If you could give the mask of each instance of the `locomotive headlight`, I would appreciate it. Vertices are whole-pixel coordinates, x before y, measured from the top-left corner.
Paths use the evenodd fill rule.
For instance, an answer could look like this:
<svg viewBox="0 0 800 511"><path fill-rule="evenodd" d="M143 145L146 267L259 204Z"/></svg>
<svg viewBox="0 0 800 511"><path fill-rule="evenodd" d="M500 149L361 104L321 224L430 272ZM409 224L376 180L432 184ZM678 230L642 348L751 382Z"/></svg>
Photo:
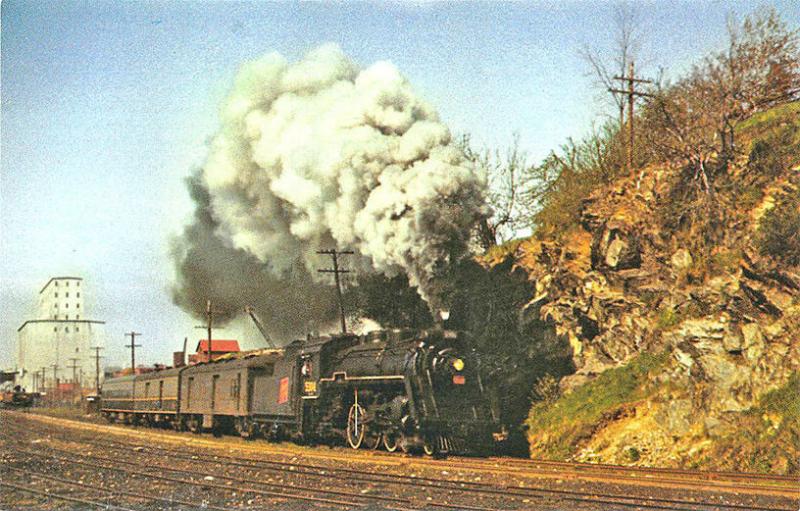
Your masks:
<svg viewBox="0 0 800 511"><path fill-rule="evenodd" d="M463 370L464 366L465 365L463 360L459 358L456 358L452 363L453 368L457 371L459 371Z"/></svg>

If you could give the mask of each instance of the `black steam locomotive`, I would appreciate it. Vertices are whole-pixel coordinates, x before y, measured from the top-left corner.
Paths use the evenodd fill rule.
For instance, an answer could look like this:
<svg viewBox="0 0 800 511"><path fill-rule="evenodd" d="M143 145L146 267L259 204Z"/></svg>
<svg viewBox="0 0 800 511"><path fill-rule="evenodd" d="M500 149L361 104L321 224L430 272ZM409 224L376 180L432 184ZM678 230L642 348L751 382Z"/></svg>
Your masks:
<svg viewBox="0 0 800 511"><path fill-rule="evenodd" d="M274 440L289 439L306 443L345 443L351 447L425 452L430 455L449 452L486 453L492 446L492 434L499 429L498 421L485 396L478 360L466 348L457 332L435 329L424 331L396 330L375 332L365 335L344 334L296 341L283 348L249 352L211 362L107 380L103 386L101 411L109 420L138 424L169 426L179 430L226 432L235 432L246 438L261 436Z"/></svg>

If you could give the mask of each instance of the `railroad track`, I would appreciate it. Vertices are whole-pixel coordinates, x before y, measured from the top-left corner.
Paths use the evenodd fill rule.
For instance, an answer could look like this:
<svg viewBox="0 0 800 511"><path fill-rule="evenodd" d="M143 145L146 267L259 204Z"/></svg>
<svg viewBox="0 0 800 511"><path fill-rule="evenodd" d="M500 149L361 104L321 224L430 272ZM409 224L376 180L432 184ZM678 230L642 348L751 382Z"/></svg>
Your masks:
<svg viewBox="0 0 800 511"><path fill-rule="evenodd" d="M29 482L10 482L4 478L0 483L0 487L12 489L24 493L34 495L39 497L43 497L48 501L53 500L69 502L103 509L125 511L137 511L132 509L103 502L96 501L55 492L36 489L31 487Z"/></svg>
<svg viewBox="0 0 800 511"><path fill-rule="evenodd" d="M478 460L473 458L453 457L446 461L424 458L413 458L413 464L450 469L455 461L460 468L519 475L534 474L561 479L579 475L583 481L595 476L598 482L613 482L623 484L665 485L673 484L686 489L714 487L718 490L739 493L744 488L756 493L772 495L777 487L788 497L800 497L797 477L757 474L751 481L750 474L732 473L734 481L719 481L729 473L721 472L699 472L678 469L636 468L611 465L577 464L570 463L508 458L495 458L487 460ZM344 453L309 452L305 450L268 443L270 454L281 454L305 458L350 462L365 461L371 464L377 462L389 466L409 465L408 458L371 451L356 451ZM153 432L154 436L168 441L191 445L202 444L219 448L219 442L193 436L188 438L159 432L155 430L147 430ZM111 428L133 437L135 431L127 427L98 425L92 424L85 428L103 432ZM241 443L236 449L253 452L263 452L263 449ZM54 421L74 426L76 421L43 417L47 421ZM674 477L657 477L652 474L664 474Z"/></svg>
<svg viewBox="0 0 800 511"><path fill-rule="evenodd" d="M200 507L214 511L237 511L236 508L215 506L206 503L170 498L162 498L147 494L140 493L117 489L112 490L97 486L97 485L55 476L42 474L34 471L22 469L14 467L6 467L8 471L21 474L26 477L29 485L30 478L43 480L60 483L72 487L77 487L85 489L95 493L102 493L114 497L125 496L140 500L151 502L157 502L169 505L172 510L177 505L186 506L190 508L196 508ZM79 498L78 502L85 504L97 505L107 509L129 509L109 504L108 502L102 503ZM21 488L18 484L16 488L26 492L24 485Z"/></svg>
<svg viewBox="0 0 800 511"><path fill-rule="evenodd" d="M602 504L620 507L646 509L680 509L695 510L720 509L762 510L791 509L785 508L720 503L691 500L650 498L643 501L642 497L615 494L561 490L554 490L549 488L521 487L509 486L502 489L488 485L463 481L441 481L433 479L385 474L378 480L373 472L346 469L336 471L339 478L345 477L351 479L358 475L368 476L370 481L399 485L425 486L440 489L450 489L465 493L480 493L498 497L534 498L569 502L573 504ZM202 455L202 461L210 463L223 464L245 468L263 468L268 465L273 470L282 465L283 469L308 470L321 469L327 471L327 477L331 477L333 473L329 467L317 467L255 459L230 456L220 456ZM480 506L457 505L433 501L427 504L432 507L442 507L452 509L491 509ZM183 452L150 445L146 448L165 453L172 457L187 456ZM113 446L114 442L104 438L104 447ZM120 449L130 449L130 444L120 444ZM190 459L197 461L200 457L193 455Z"/></svg>
<svg viewBox="0 0 800 511"><path fill-rule="evenodd" d="M757 480L777 484L789 483L800 487L800 476L777 475L760 473L748 473L724 471L701 471L686 469L651 467L633 467L620 465L593 463L566 462L546 460L527 460L511 458L487 458L486 463L502 463L525 468L529 466L543 467L566 468L581 472L583 471L600 470L622 472L629 472L634 471L649 474L664 474L712 480L718 479L739 480L746 483Z"/></svg>
<svg viewBox="0 0 800 511"><path fill-rule="evenodd" d="M214 488L226 491L236 491L242 493L251 493L268 497L307 501L312 503L336 506L348 509L365 506L368 502L380 502L385 509L400 510L417 509L421 506L407 498L398 498L375 494L326 490L314 487L305 487L297 484L283 485L267 483L259 479L221 475L216 472L167 467L154 464L145 460L138 462L94 455L83 455L81 460L75 458L74 452L67 450L37 445L39 450L35 451L8 444L14 439L5 431L1 435L6 443L5 448L27 456L41 458L48 462L56 461L96 470L105 470L123 473L127 475L186 485L194 485L206 488ZM500 511L491 507L449 502L443 497L424 502L425 505L447 509L465 509L477 511ZM237 483L237 485L209 482L202 478L211 472L216 474L215 479ZM165 473L188 475L189 479L176 477ZM267 491L256 489L251 486L270 487ZM330 497L320 497L313 495L326 494ZM123 468L114 464L137 468ZM18 431L14 433L21 436L24 432ZM152 473L154 469L161 473ZM241 484L248 484L247 488Z"/></svg>

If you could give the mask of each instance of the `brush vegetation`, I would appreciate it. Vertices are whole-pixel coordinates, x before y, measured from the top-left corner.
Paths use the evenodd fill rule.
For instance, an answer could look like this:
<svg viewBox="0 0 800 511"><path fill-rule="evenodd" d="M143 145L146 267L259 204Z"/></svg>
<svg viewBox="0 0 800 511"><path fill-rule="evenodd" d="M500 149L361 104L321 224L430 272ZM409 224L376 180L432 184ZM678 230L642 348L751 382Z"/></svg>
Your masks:
<svg viewBox="0 0 800 511"><path fill-rule="evenodd" d="M529 437L535 437L543 440L534 445L532 455L537 458L554 459L567 459L577 452L584 441L590 438L595 431L603 426L606 422L619 416L630 406L652 394L655 388L654 377L662 370L670 356L665 352L658 354L642 353L626 364L603 372L594 380L577 388L572 392L553 402L541 401L532 406L526 424Z"/></svg>

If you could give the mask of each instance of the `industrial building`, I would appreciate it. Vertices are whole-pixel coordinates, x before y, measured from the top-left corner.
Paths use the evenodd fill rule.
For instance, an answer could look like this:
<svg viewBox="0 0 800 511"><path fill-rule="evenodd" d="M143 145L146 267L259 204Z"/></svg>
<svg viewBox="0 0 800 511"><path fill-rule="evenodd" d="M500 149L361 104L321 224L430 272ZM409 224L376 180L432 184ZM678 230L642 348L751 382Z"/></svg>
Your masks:
<svg viewBox="0 0 800 511"><path fill-rule="evenodd" d="M82 277L52 277L39 292L37 311L34 318L24 321L18 329L17 356L17 368L22 373L16 382L30 390L44 390L58 388L59 384L78 383L82 387L93 388L95 380L95 352L92 348L104 345L104 321L91 319L85 307L86 291Z"/></svg>

